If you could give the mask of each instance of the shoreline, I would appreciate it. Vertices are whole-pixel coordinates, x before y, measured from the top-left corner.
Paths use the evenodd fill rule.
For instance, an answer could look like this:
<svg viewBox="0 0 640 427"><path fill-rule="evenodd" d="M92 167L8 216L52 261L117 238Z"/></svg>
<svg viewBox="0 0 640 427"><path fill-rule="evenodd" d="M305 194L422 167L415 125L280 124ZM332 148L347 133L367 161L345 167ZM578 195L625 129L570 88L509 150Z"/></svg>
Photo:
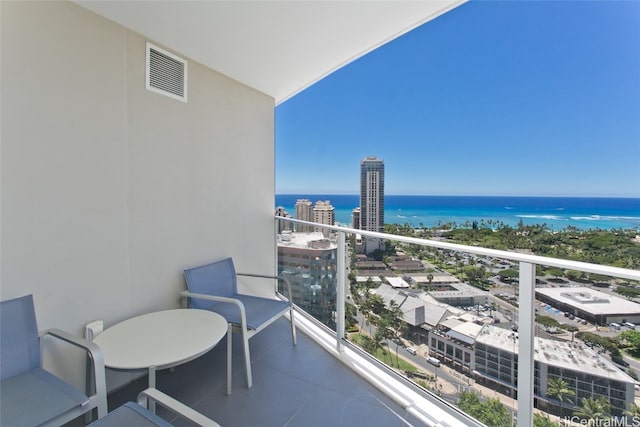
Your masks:
<svg viewBox="0 0 640 427"><path fill-rule="evenodd" d="M385 224L408 225L414 228L430 228L449 223L455 223L459 227L468 222L502 223L515 228L521 222L528 226L545 225L554 231L560 231L572 226L581 230L599 229L604 230L640 230L640 198L598 197L579 197L485 196L400 196L386 195L385 200ZM298 198L309 199L313 204L319 200L328 200L335 209L335 221L346 226L351 226L351 212L359 203L359 195L276 195L275 205L284 207L293 217L295 213L294 205Z"/></svg>

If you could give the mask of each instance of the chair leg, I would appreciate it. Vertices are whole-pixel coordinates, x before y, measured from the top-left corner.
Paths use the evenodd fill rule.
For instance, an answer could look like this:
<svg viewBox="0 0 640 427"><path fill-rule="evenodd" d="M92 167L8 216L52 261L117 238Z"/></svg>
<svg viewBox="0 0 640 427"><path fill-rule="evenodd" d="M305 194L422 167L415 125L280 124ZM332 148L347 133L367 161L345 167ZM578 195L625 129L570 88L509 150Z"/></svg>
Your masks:
<svg viewBox="0 0 640 427"><path fill-rule="evenodd" d="M232 324L228 324L227 341L227 395L230 396L232 392L232 338L233 328Z"/></svg>
<svg viewBox="0 0 640 427"><path fill-rule="evenodd" d="M242 332L244 352L245 363L246 375L247 384L247 388L252 388L252 378L251 365L249 345L247 333L244 329Z"/></svg>
<svg viewBox="0 0 640 427"><path fill-rule="evenodd" d="M291 329L293 345L295 346L297 343L296 332L296 328L295 326L293 309L290 309L290 317Z"/></svg>

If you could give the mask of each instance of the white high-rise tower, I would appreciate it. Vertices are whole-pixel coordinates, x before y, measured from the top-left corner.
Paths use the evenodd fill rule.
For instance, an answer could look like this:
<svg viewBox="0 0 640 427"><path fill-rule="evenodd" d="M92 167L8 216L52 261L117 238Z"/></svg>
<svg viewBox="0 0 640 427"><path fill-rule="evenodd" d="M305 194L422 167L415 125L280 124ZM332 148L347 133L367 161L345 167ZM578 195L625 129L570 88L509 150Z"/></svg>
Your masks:
<svg viewBox="0 0 640 427"><path fill-rule="evenodd" d="M384 232L384 161L374 156L372 157L367 157L361 161L360 186L360 229L368 231ZM383 242L377 239L366 238L366 254L378 249L383 249Z"/></svg>

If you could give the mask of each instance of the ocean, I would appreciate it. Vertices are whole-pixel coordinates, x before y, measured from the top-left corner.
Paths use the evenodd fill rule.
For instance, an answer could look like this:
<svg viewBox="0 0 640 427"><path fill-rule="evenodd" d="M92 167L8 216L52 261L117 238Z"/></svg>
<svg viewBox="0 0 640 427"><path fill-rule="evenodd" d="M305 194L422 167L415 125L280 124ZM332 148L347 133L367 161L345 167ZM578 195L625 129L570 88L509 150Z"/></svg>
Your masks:
<svg viewBox="0 0 640 427"><path fill-rule="evenodd" d="M593 229L632 229L640 232L640 198L551 197L453 196L416 196L386 195L385 200L385 224L408 224L414 227L430 227L452 222L462 227L465 222L482 221L502 222L515 228L521 220L524 225L545 224L552 230L561 230L569 226L584 230ZM276 206L282 206L295 217L295 202L300 198L309 199L313 203L319 200L329 200L334 207L336 221L347 227L351 227L351 213L354 208L359 206L359 195L277 194L275 200Z"/></svg>

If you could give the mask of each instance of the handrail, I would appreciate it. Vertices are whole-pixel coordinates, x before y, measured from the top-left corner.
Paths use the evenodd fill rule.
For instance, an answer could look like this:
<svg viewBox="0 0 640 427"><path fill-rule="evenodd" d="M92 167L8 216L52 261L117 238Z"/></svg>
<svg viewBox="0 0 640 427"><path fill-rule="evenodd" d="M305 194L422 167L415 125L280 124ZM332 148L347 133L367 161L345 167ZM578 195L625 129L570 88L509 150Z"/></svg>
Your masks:
<svg viewBox="0 0 640 427"><path fill-rule="evenodd" d="M522 427L527 427L533 424L533 404L534 392L533 388L534 366L535 290L536 265L541 265L598 274L631 280L640 281L640 270L635 270L605 265L507 251L420 238L410 237L322 224L278 216L274 216L276 220L310 226L316 229L329 230L337 232L340 257L344 257L345 235L349 233L367 237L441 249L509 260L519 264L519 280L518 284L520 300L519 309L519 332L521 344L518 351L518 359L521 363L518 372L518 411L517 426ZM336 302L339 315L344 316L344 299L339 298ZM344 291L344 278L337 283L337 294L341 295ZM344 324L339 322L337 337L342 336ZM341 346L338 338L337 348L340 352Z"/></svg>
<svg viewBox="0 0 640 427"><path fill-rule="evenodd" d="M333 226L276 216L277 220L314 226L319 228L356 234L369 237L443 249L511 260L517 262L524 262L548 266L582 271L640 281L640 271L611 266L595 264L583 262L521 253L453 243L427 239L395 235L391 234L362 230L339 226Z"/></svg>

